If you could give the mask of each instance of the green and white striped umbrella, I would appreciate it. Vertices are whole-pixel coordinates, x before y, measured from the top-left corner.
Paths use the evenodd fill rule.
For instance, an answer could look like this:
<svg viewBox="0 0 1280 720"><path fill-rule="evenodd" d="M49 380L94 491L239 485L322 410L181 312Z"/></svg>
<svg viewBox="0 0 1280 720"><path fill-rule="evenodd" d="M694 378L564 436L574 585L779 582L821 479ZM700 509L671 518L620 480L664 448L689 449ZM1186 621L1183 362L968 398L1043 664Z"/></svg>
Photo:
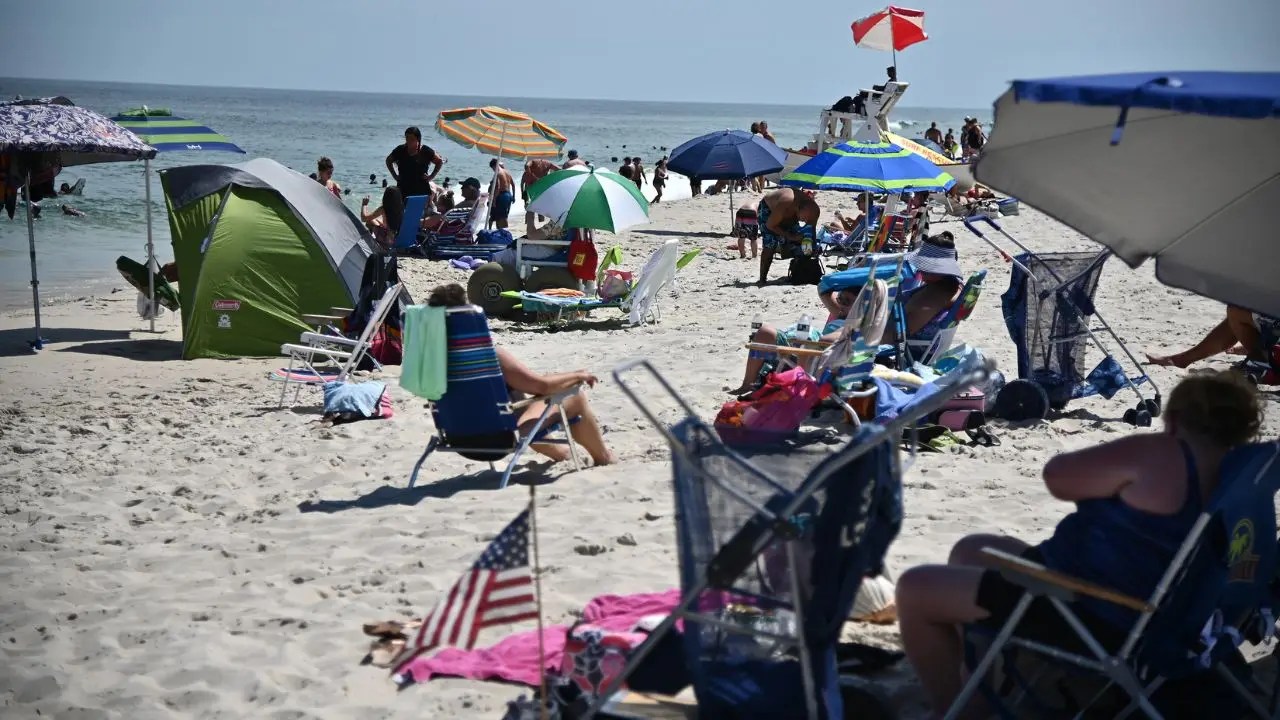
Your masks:
<svg viewBox="0 0 1280 720"><path fill-rule="evenodd" d="M550 173L529 187L530 203L526 210L552 218L561 228L585 228L616 232L648 221L649 204L634 182L614 172L587 166L579 166Z"/></svg>

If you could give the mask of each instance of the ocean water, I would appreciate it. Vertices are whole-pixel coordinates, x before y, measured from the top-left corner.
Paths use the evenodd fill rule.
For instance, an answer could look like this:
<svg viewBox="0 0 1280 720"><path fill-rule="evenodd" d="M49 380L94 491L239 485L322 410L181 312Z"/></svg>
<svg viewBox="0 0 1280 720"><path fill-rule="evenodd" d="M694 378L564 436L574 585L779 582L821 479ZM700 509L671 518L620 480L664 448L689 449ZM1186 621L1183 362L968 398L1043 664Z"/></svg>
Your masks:
<svg viewBox="0 0 1280 720"><path fill-rule="evenodd" d="M234 163L253 157L270 157L305 174L314 172L317 159L327 155L335 164L335 180L352 191L344 200L356 212L364 195L376 206L380 202L382 178L388 175L383 161L410 124L421 128L425 142L449 160L439 176L457 182L469 176L489 180L488 157L453 143L434 130L434 118L443 109L492 104L524 111L567 135L570 147L595 164L616 168L622 156L640 156L648 169L668 150L695 136L719 129L744 127L762 118L783 147L801 147L817 128L819 106L745 105L326 92L32 80L0 78L0 97L65 95L80 105L109 116L144 104L164 108L212 127L246 150L246 156L217 152L162 152L152 163L153 170L192 164ZM115 258L123 254L143 261L146 241L143 163L126 162L65 168L56 183L86 180L84 194L69 201L87 215L82 218L63 216L51 200L35 225L42 299L92 292L98 283L116 280ZM0 308L30 305L28 238L24 209L20 208L12 221L0 214ZM942 128L958 127L966 114L989 118L990 110L898 107L893 114L894 125L909 137L919 136L932 120ZM152 177L153 235L161 262L172 258L168 222L158 178ZM675 175L663 198L675 199L689 194L687 184ZM508 160L508 166L518 178L521 164ZM370 185L369 174L377 174L379 182ZM832 91L832 102L846 92Z"/></svg>

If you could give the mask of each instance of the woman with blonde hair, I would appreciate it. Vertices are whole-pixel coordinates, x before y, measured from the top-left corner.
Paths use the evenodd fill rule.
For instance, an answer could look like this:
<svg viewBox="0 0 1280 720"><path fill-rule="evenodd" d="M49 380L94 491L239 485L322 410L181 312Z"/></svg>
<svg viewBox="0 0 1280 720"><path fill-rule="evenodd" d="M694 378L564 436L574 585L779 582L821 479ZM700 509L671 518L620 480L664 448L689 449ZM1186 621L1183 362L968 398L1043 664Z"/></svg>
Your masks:
<svg viewBox="0 0 1280 720"><path fill-rule="evenodd" d="M1035 546L1005 535L971 535L954 545L947 564L918 566L904 573L897 584L897 604L904 648L936 713L944 713L959 694L963 682L961 626L972 623L998 629L1012 613L1024 590L987 566L982 549L995 548L1057 571L1135 597L1148 598L1219 483L1219 464L1231 449L1252 441L1261 428L1262 408L1254 387L1239 373L1227 372L1186 377L1171 393L1163 415L1165 431L1140 433L1056 456L1042 470L1046 489L1057 499L1075 503L1077 508L1060 522L1049 539ZM1071 605L1086 626L1110 636L1126 634L1138 616L1132 610L1091 598L1082 598ZM1047 599L1034 599L1016 632L1052 644L1070 643L1074 635Z"/></svg>

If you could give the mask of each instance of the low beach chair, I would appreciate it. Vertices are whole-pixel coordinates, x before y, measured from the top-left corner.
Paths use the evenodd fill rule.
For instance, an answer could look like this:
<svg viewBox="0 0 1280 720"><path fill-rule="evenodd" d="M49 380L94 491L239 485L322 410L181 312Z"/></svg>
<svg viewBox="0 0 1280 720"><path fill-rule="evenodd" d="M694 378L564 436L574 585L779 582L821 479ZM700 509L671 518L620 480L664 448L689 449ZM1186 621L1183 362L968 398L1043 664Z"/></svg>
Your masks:
<svg viewBox="0 0 1280 720"><path fill-rule="evenodd" d="M368 352L376 332L383 324L392 308L396 306L404 285L398 283L387 289L359 337L355 339L323 333L303 332L298 343L281 345L281 354L289 358L289 365L268 374L269 379L283 383L282 392L278 407L283 407L286 394L290 385L295 385L295 404L303 386L321 386L327 381L345 382ZM327 363L332 369L327 370L319 369Z"/></svg>
<svg viewBox="0 0 1280 720"><path fill-rule="evenodd" d="M626 667L602 689L593 706L581 717L590 718L604 705L618 700L615 695L679 621L683 623L683 647L700 717L742 720L803 717L832 720L845 717L846 694L856 693L839 674L836 649L863 578L883 574L885 554L899 531L903 517L900 455L897 441L906 425L937 410L949 397L975 382L985 370L971 362L943 380L940 391L885 426L867 424L837 453L822 445L741 450L728 448L647 360L618 367L613 374L619 387L666 438L672 452L681 602L630 655ZM641 369L678 403L686 417L670 428L648 404L653 393L637 391L628 374Z"/></svg>
<svg viewBox="0 0 1280 720"><path fill-rule="evenodd" d="M520 457L534 444L553 444L568 445L575 470L581 469L576 446L567 431L576 418L568 418L563 402L580 392L583 386L579 384L550 396L528 398L517 402L511 400L483 310L477 306L451 307L446 312L447 358L447 388L439 400L429 403L436 430L413 469L408 486L413 487L423 464L433 451L452 452L473 460L489 462L493 470L495 461L511 456L498 487L505 488ZM517 426L520 410L538 401L546 402L546 408L526 433Z"/></svg>
<svg viewBox="0 0 1280 720"><path fill-rule="evenodd" d="M427 211L427 207L430 199L428 195L418 195L406 198L403 212L402 221L392 248L394 253L405 255L421 254L421 225Z"/></svg>
<svg viewBox="0 0 1280 720"><path fill-rule="evenodd" d="M1081 712L1088 711L1109 690L1118 689L1131 701L1123 716L1139 710L1149 718L1162 718L1151 697L1163 684L1186 681L1198 673L1215 672L1259 718L1270 714L1230 671L1225 662L1237 654L1246 623L1272 601L1270 587L1276 575L1276 522L1274 503L1280 487L1280 442L1269 442L1236 448L1221 462L1220 483L1150 597L1138 599L1049 569L1019 557L990 548L984 551L990 563L1008 580L1024 588L1025 593L976 666L946 718L958 718L979 689L998 658L1008 655L1005 648L1018 648L1109 680L1105 688ZM1080 647L1065 647L1035 639L1035 628L1019 628L1019 623L1034 599L1047 600L1071 629ZM1129 632L1106 631L1071 604L1083 598L1133 610L1137 618ZM983 690L988 701L1002 707L1003 702L991 689Z"/></svg>
<svg viewBox="0 0 1280 720"><path fill-rule="evenodd" d="M486 227L489 210L487 194L481 194L473 206L452 209L444 213L443 221L437 230L426 232L423 246L426 257L435 260L446 260L466 256L486 258L493 253L506 249L510 243L488 244L480 244L481 233Z"/></svg>
<svg viewBox="0 0 1280 720"><path fill-rule="evenodd" d="M680 256L677 240L669 240L652 253L640 271L634 286L625 296L611 300L581 297L575 298L559 297L538 292L518 291L505 291L502 296L518 301L516 307L527 312L551 315L555 320L560 320L565 313L576 313L605 308L617 308L628 315L628 321L631 326L659 321L661 314L658 297L661 292L675 282L677 270L691 261L701 251L695 250Z"/></svg>

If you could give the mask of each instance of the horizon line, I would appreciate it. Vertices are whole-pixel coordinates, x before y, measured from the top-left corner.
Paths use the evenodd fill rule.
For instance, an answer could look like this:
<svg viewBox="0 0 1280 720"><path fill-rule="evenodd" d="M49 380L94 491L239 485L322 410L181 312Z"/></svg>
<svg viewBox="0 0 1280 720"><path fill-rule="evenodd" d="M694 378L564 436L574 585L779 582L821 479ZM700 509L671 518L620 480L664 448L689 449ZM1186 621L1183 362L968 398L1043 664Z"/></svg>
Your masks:
<svg viewBox="0 0 1280 720"><path fill-rule="evenodd" d="M207 84L185 84L165 82L145 82L110 80L95 80L71 78L47 78L0 76L0 80L15 80L33 82L73 82L77 83L131 85L184 88L189 87L235 90L257 90L314 93L337 93L367 95L387 95L409 97L495 98L517 100L559 100L613 102L622 102L638 104L654 104L687 103L703 105L723 105L765 107L802 107L806 105L801 103L768 103L735 101L663 100L646 100L626 98L532 96L462 93L412 93L364 90L297 88L266 86L213 85ZM957 106L901 105L903 109L973 110L974 107ZM815 107L826 107L818 102Z"/></svg>

